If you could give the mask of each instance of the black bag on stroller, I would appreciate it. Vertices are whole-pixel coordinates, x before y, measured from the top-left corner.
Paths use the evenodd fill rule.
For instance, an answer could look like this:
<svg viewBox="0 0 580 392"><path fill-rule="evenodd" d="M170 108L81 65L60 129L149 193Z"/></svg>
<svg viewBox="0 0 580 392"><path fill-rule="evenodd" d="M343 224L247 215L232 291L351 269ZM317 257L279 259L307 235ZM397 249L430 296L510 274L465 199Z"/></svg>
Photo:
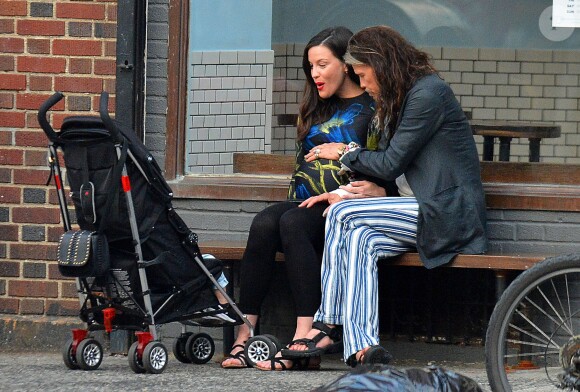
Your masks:
<svg viewBox="0 0 580 392"><path fill-rule="evenodd" d="M197 235L190 230L171 206L172 192L155 160L133 132L110 118L107 111L108 94L101 94L100 116L72 116L64 119L60 132L55 132L46 119L47 111L64 96L56 92L39 110L39 122L49 139L51 173L54 177L65 231L59 246L59 271L65 276L77 277L77 287L81 304L80 318L88 324L87 330L75 330L63 353L65 364L70 368L97 369L102 358L102 349L97 341L87 336L89 331L103 329L109 332L113 329L136 330L138 339L129 351L129 364L135 372L161 373L167 363L167 350L157 339L155 324L175 321L195 325L220 326L248 322L223 289L219 288L229 302L229 306L219 306L213 291L222 272L222 262L212 257L203 257L197 245ZM213 354L214 345L209 335L203 334L211 353L206 350L203 358L197 357L187 347L201 342L190 342L190 333L174 344L174 354L183 362L207 363ZM73 230L65 196L57 149L62 150L77 223L81 230ZM98 361L84 356L96 347L100 353ZM215 317L216 309L229 315L224 322ZM209 308L213 317L207 317L203 311Z"/></svg>

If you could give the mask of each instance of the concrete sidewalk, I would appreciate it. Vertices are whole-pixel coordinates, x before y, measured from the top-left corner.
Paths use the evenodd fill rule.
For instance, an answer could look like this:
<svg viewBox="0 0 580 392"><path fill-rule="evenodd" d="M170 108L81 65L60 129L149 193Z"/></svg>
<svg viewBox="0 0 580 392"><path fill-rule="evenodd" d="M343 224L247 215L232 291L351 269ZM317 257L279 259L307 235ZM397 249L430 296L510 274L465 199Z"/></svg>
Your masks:
<svg viewBox="0 0 580 392"><path fill-rule="evenodd" d="M161 330L162 339L171 355L165 372L159 375L136 374L131 371L126 356L110 354L104 341L105 356L99 369L91 372L67 369L62 360L61 349L69 335L70 324L55 329L54 323L48 331L30 320L21 319L17 325L26 326L27 334L23 335L15 332L22 331L23 327L10 330L9 323L4 323L0 341L0 390L23 391L51 390L66 391L133 391L137 390L200 391L309 391L317 387L330 383L351 370L343 363L340 355L324 356L321 371L301 371L267 372L254 369L224 370L219 365L223 352L219 328L204 329L204 333L209 331L216 341L216 353L211 361L205 365L184 364L175 359L171 353L173 341L180 331L177 325L164 325ZM485 370L483 346L463 346L415 342L386 340L381 343L395 356L392 365L402 369L409 368L426 368L430 362L473 379L486 391L490 391ZM538 392L559 391L548 383L542 369L535 371L526 371L518 375L516 392Z"/></svg>

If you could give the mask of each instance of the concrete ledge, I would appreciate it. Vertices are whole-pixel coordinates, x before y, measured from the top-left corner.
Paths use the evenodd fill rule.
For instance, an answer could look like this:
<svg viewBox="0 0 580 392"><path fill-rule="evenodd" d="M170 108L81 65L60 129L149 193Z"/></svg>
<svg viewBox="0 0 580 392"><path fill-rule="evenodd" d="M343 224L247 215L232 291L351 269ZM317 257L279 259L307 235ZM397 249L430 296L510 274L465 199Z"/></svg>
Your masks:
<svg viewBox="0 0 580 392"><path fill-rule="evenodd" d="M81 322L78 318L66 317L29 316L7 315L0 315L0 351L4 352L11 351L60 351L64 343L71 335L71 329L76 328L84 328L85 324Z"/></svg>

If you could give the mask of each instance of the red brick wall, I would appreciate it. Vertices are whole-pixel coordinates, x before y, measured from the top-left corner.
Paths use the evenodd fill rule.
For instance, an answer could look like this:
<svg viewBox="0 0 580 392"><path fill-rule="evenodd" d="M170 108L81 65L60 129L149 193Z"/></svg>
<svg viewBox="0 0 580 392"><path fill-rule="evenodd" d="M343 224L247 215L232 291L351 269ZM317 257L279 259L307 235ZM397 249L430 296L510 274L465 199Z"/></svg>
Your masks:
<svg viewBox="0 0 580 392"><path fill-rule="evenodd" d="M63 1L0 0L0 314L76 315L79 307L73 280L60 277L55 262L57 241L63 230L53 184L45 186L49 173L47 165L47 139L38 124L36 118L39 105L55 91L63 92L66 98L58 104L49 119L54 128L59 128L64 117L73 114L86 114L97 109L99 93L104 90L114 94L115 88L116 0L91 1L87 0ZM109 106L114 109L114 98Z"/></svg>

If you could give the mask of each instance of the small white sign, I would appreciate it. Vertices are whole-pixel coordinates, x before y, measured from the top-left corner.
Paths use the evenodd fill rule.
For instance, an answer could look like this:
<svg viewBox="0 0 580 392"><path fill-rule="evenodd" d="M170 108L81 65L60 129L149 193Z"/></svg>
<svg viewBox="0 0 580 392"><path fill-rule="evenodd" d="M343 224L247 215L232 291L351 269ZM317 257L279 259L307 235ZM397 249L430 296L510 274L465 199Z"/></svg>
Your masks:
<svg viewBox="0 0 580 392"><path fill-rule="evenodd" d="M580 0L553 0L552 27L580 27Z"/></svg>

